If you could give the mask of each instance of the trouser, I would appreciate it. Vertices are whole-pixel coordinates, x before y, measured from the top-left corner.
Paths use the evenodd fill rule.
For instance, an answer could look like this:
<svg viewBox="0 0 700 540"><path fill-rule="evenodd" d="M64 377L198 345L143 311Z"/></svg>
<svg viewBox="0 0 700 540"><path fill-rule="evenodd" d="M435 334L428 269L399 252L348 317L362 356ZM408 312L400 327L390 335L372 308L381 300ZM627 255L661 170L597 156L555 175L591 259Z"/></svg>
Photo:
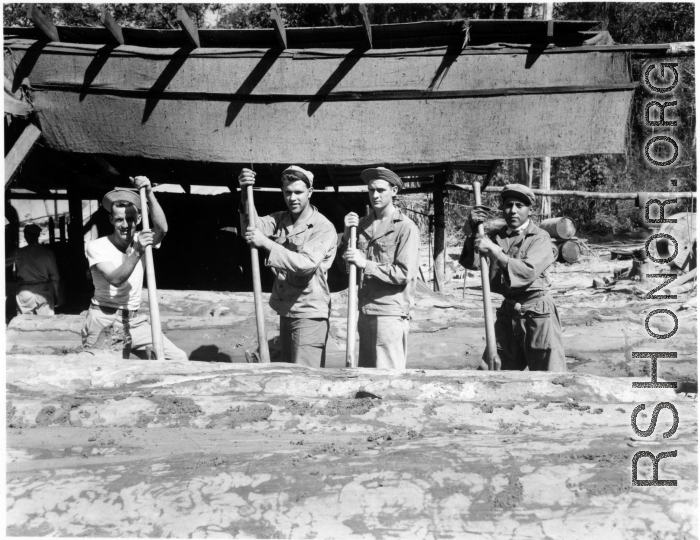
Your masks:
<svg viewBox="0 0 700 540"><path fill-rule="evenodd" d="M495 331L498 355L501 360L501 370L523 370L527 367L531 371L543 371L566 372L565 352L560 319L557 308L549 294L544 295L522 304L506 299L496 312ZM482 359L486 362L486 350Z"/></svg>
<svg viewBox="0 0 700 540"><path fill-rule="evenodd" d="M304 318L298 318L280 317L280 332L281 362L293 363L310 367L325 367L326 344L329 331L329 319L321 318L310 319Z"/></svg>
<svg viewBox="0 0 700 540"><path fill-rule="evenodd" d="M370 367L382 369L405 369L407 358L407 345L409 329L409 321L407 317L398 316L368 315L360 312L358 319L359 343L359 352L358 367Z"/></svg>
<svg viewBox="0 0 700 540"><path fill-rule="evenodd" d="M82 341L84 348L90 348L94 346L102 330L111 325L113 329L113 341L123 341L123 358L128 359L132 351L136 357L149 360L146 347L152 347L152 340L151 327L145 315L130 317L123 316L121 310L111 313L90 307L88 311L84 325L81 332ZM164 334L162 337L165 360L171 360L188 361L187 354L172 343Z"/></svg>
<svg viewBox="0 0 700 540"><path fill-rule="evenodd" d="M45 316L54 316L54 306L55 302L53 285L50 283L40 283L38 284L20 284L16 297L18 314L31 314Z"/></svg>

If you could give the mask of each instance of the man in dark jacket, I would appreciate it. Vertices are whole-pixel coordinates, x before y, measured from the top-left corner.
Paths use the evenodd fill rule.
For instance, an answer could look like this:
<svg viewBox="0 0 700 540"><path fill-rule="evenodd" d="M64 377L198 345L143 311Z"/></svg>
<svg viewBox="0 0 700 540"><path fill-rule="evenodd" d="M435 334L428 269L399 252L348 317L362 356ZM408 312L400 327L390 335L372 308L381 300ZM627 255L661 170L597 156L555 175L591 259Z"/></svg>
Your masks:
<svg viewBox="0 0 700 540"><path fill-rule="evenodd" d="M486 221L488 217L488 207L476 207L471 211L470 228L459 263L470 269L479 269L479 254L488 257L491 290L504 296L504 301L497 311L495 327L498 355L503 370L523 370L527 367L532 371L566 371L565 355L560 320L557 309L548 291L551 286L548 269L554 261L549 234L530 221L531 206L535 204L535 196L531 189L519 184L512 184L504 187L501 193L502 213L507 225L486 235L475 234L477 225ZM485 367L483 360L480 369Z"/></svg>

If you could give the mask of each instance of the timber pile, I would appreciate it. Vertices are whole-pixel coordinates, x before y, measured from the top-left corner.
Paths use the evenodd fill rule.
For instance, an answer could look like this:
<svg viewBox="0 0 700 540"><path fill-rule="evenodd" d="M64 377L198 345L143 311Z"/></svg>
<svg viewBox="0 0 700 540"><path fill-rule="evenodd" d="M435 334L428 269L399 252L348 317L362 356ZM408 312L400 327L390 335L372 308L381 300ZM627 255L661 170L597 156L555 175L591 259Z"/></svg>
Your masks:
<svg viewBox="0 0 700 540"><path fill-rule="evenodd" d="M402 373L363 369L317 370L289 365L243 365L128 361L84 353L61 356L9 356L7 368L8 396L7 529L8 535L231 537L363 537L368 530L380 535L419 538L442 536L497 538L512 536L587 538L610 537L610 523L615 523L615 539L670 538L696 535L697 447L697 401L669 390L633 390L629 379L608 379L589 375L409 370ZM670 441L631 438L630 411L640 402L650 410L660 399L674 404L683 423ZM661 464L662 476L678 478L684 489L669 487L630 489L631 456L651 443L657 451L672 444L679 457ZM640 461L640 479L649 478L651 466Z"/></svg>

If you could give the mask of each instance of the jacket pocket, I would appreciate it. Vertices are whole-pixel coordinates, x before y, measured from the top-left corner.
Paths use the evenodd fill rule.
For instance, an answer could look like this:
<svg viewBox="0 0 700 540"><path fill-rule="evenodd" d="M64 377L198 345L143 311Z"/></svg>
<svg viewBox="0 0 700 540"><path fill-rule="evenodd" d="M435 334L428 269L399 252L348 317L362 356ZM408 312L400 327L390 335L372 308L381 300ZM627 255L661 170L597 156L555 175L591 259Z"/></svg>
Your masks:
<svg viewBox="0 0 700 540"><path fill-rule="evenodd" d="M396 241L385 240L383 241L377 241L377 253L379 262L389 264L393 263L395 258L396 248Z"/></svg>

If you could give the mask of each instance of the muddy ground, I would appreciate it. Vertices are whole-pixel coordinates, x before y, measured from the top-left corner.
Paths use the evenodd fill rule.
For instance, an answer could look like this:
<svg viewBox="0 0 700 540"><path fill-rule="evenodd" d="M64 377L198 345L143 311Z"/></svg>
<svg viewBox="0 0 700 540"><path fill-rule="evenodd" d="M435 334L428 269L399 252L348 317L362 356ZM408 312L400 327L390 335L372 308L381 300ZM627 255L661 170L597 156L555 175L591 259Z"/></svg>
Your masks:
<svg viewBox="0 0 700 540"><path fill-rule="evenodd" d="M645 300L642 293L651 287L628 280L604 290L591 289L592 277L611 276L614 268L628 267L631 261L610 261L602 247L596 258L554 267L555 296L564 325L569 374L475 372L484 344L478 274L467 275L466 287L457 269L445 295L419 294L409 342L409 369L405 373L344 368L346 295L335 293L327 370L316 370L281 364L246 364L245 351L255 349L252 295L185 291L161 291L161 310L167 335L190 354L190 363L123 360L108 349L78 353L81 316L63 316L48 320L18 316L7 330L7 534L13 536L102 536L288 538L688 538L697 538L697 346L695 291L671 300ZM677 457L661 460L659 478L678 480L678 487L632 487L631 457L638 451L677 451ZM659 378L684 383L676 390L631 388L634 380L649 380L649 360L632 358L631 351L676 350L679 358L659 360ZM660 344L644 330L644 314L663 307L675 311L680 322L677 334ZM671 438L661 437L671 426L671 412L661 411L655 433L646 439L633 433L629 420L634 408L644 403L637 424L646 429L657 402L673 403L680 421ZM267 311L268 333L273 359L278 352L276 317ZM673 321L655 316L651 330L668 332ZM650 460L639 461L639 478L651 478Z"/></svg>

